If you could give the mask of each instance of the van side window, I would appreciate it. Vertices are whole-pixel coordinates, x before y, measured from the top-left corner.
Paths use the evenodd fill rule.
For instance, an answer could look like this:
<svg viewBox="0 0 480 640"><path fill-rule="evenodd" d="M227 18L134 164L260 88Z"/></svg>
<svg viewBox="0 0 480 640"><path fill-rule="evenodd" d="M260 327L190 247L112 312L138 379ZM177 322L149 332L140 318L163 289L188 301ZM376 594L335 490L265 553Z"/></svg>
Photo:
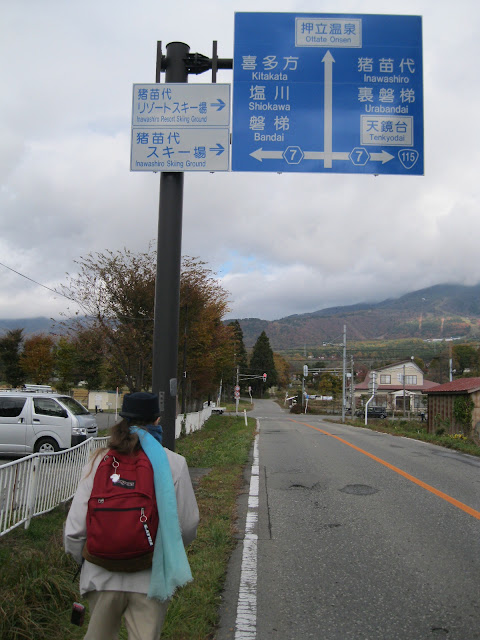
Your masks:
<svg viewBox="0 0 480 640"><path fill-rule="evenodd" d="M7 398L3 397L4 398L0 398L0 417L18 417L21 413L25 404L26 398L18 397L12 397Z"/></svg>
<svg viewBox="0 0 480 640"><path fill-rule="evenodd" d="M66 412L55 400L47 398L33 398L34 408L35 413L41 415L53 416L60 417L66 417Z"/></svg>

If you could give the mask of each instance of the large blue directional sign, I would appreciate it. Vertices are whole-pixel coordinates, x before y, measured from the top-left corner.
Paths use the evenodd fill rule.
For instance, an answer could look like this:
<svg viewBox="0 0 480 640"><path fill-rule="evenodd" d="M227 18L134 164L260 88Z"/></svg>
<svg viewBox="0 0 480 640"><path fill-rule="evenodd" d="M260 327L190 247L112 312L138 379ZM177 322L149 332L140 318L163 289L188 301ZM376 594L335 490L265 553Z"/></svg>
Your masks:
<svg viewBox="0 0 480 640"><path fill-rule="evenodd" d="M356 173L424 175L423 118L422 18L416 16L264 13L240 13L235 15L234 77L232 151L232 171Z"/></svg>

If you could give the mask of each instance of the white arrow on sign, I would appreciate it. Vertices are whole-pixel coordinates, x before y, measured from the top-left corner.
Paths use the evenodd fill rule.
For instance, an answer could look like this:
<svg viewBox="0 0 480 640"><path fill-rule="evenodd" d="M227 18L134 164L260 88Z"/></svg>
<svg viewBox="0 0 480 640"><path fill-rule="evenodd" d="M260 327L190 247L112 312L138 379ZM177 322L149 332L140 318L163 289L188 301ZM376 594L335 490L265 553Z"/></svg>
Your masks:
<svg viewBox="0 0 480 640"><path fill-rule="evenodd" d="M332 108L333 102L333 65L334 59L329 50L327 51L322 61L324 65L324 127L324 168L332 168L332 151L333 129L333 112Z"/></svg>
<svg viewBox="0 0 480 640"><path fill-rule="evenodd" d="M394 158L395 157L383 149L380 153L370 153L370 159L376 161L381 161L383 165L384 164Z"/></svg>
<svg viewBox="0 0 480 640"><path fill-rule="evenodd" d="M284 156L284 151L278 150L264 150L262 147L249 154L261 163L265 159L282 159ZM382 162L383 165L395 157L383 149L381 152L375 153L370 153L370 160ZM322 160L326 159L327 155L324 151L304 151L304 160ZM336 160L350 160L350 152L332 152L330 154L331 159Z"/></svg>
<svg viewBox="0 0 480 640"><path fill-rule="evenodd" d="M325 166L331 168L332 166L331 159L340 160L348 160L350 155L349 153L341 152L332 152L330 148L329 152L323 151L325 152L304 152L304 158L313 160L317 159L321 159L325 160ZM327 165L328 161L331 164Z"/></svg>
<svg viewBox="0 0 480 640"><path fill-rule="evenodd" d="M298 160L288 164L297 164L302 160L324 160L324 168L332 168L333 160L351 160L351 152L333 152L333 64L335 61L329 50L328 50L322 60L324 64L324 151L308 151L302 152L303 156ZM261 163L265 159L280 159L285 158L284 151L264 150L262 147L249 154ZM374 153L364 151L366 157L364 164L368 161L376 161L384 164L395 157L384 150L380 152ZM292 144L289 149L295 146ZM300 151L299 147L295 148Z"/></svg>
<svg viewBox="0 0 480 640"><path fill-rule="evenodd" d="M264 159L281 159L283 156L283 151L271 151L263 150L263 148L260 148L255 151L249 154L254 158L261 162Z"/></svg>

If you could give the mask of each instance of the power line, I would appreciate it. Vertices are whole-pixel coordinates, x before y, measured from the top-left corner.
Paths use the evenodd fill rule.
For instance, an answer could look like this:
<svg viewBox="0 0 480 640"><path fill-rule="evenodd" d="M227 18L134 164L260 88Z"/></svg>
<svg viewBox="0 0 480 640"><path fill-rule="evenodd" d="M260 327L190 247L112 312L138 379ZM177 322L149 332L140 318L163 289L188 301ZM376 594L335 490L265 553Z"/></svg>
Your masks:
<svg viewBox="0 0 480 640"><path fill-rule="evenodd" d="M72 297L70 297L57 290L51 288L19 272L5 264L0 261L0 266L1 266L30 281L39 286L44 288L53 293L73 302L85 311L85 307L79 301ZM125 319L130 320L149 320L153 321L153 318L148 316L134 317L124 316Z"/></svg>
<svg viewBox="0 0 480 640"><path fill-rule="evenodd" d="M54 293L80 305L81 306L79 302L73 298L69 297L62 293L47 286L42 284L31 278L0 262L0 266L1 266L28 280L39 286L44 288Z"/></svg>

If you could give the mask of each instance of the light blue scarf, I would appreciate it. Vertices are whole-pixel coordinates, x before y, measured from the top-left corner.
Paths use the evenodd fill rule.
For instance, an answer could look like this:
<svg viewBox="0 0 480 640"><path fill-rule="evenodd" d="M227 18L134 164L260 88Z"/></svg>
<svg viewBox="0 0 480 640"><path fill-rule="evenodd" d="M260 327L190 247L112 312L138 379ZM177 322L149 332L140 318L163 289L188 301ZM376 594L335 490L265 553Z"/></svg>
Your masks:
<svg viewBox="0 0 480 640"><path fill-rule="evenodd" d="M178 516L176 497L172 475L166 452L157 439L145 430L132 425L129 430L138 435L143 450L151 462L154 473L154 481L159 517L159 525L156 537L153 557L151 578L148 597L164 601L170 598L175 592L176 588L184 585L193 579L183 543Z"/></svg>

